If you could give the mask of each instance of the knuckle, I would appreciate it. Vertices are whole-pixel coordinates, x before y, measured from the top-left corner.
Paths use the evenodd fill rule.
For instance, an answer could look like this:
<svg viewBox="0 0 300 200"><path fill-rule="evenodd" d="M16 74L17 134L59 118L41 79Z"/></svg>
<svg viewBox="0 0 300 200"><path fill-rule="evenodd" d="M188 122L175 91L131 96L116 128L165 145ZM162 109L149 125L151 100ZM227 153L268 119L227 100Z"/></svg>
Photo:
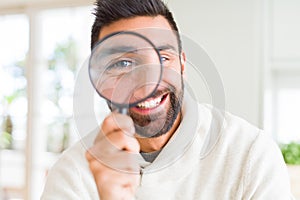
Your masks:
<svg viewBox="0 0 300 200"><path fill-rule="evenodd" d="M118 139L119 140L123 142L123 143L126 142L127 139L126 136L123 131L118 131L117 133L116 131L116 135Z"/></svg>
<svg viewBox="0 0 300 200"><path fill-rule="evenodd" d="M89 150L85 152L85 156L88 161L91 161L92 160L92 156L90 152L89 151Z"/></svg>
<svg viewBox="0 0 300 200"><path fill-rule="evenodd" d="M121 130L124 132L134 133L135 132L134 123L131 117L119 114L120 113L113 113L105 118L102 123L102 131L105 132L103 131L109 132L109 130Z"/></svg>
<svg viewBox="0 0 300 200"><path fill-rule="evenodd" d="M105 188L104 187L105 191L106 192L102 192L106 194L104 195L111 198L113 197L116 197L117 196L115 186L111 186L107 187L107 184Z"/></svg>
<svg viewBox="0 0 300 200"><path fill-rule="evenodd" d="M87 162L94 162L92 161L97 160L97 157L95 153L94 148L91 148L89 149L85 152L86 159L89 161Z"/></svg>
<svg viewBox="0 0 300 200"><path fill-rule="evenodd" d="M136 139L135 138L132 146L132 147L135 152L139 152L140 150L140 145Z"/></svg>
<svg viewBox="0 0 300 200"><path fill-rule="evenodd" d="M108 171L104 169L98 174L99 176L98 181L99 181L103 183L109 182L108 181L111 177L110 173L108 173Z"/></svg>
<svg viewBox="0 0 300 200"><path fill-rule="evenodd" d="M123 141L124 140L123 135L121 131L115 131L113 132L112 132L106 136L106 139L107 141L115 146L116 146L116 145L119 141Z"/></svg>
<svg viewBox="0 0 300 200"><path fill-rule="evenodd" d="M124 140L125 142L127 138L126 139L125 135L123 131L115 131L109 135L108 138L109 140L115 144L115 143L119 143L120 140L122 144L123 142L124 144Z"/></svg>
<svg viewBox="0 0 300 200"><path fill-rule="evenodd" d="M131 132L134 131L134 123L132 119L133 118L131 118L128 116L126 116L125 127L126 125L127 129L128 127Z"/></svg>
<svg viewBox="0 0 300 200"><path fill-rule="evenodd" d="M121 147L119 148L124 149L124 148L129 149L127 148L132 146L129 138L127 137L129 136L127 136L122 132L119 137L119 139L121 142Z"/></svg>
<svg viewBox="0 0 300 200"><path fill-rule="evenodd" d="M103 119L102 126L109 126L113 125L114 121L112 115L107 116L104 120Z"/></svg>
<svg viewBox="0 0 300 200"><path fill-rule="evenodd" d="M127 131L131 130L131 129L134 125L133 121L130 116L124 115L120 115L121 114L117 115L113 115L113 118L114 122L119 129L126 129Z"/></svg>
<svg viewBox="0 0 300 200"><path fill-rule="evenodd" d="M98 159L94 159L90 161L89 164L90 168L94 171L101 171L103 167L103 166L99 160Z"/></svg>

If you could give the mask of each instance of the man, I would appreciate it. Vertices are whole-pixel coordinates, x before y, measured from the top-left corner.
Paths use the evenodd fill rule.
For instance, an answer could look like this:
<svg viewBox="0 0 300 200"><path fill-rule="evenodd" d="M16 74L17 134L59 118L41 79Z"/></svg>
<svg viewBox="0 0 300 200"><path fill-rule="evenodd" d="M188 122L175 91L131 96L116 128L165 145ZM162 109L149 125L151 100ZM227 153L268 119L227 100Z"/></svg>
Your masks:
<svg viewBox="0 0 300 200"><path fill-rule="evenodd" d="M85 138L79 143L67 150L50 172L42 199L99 199L103 200L112 199L210 199L291 199L288 176L283 160L277 146L258 129L244 121L227 113L223 113L210 107L197 104L184 89L183 77L186 58L182 49L177 27L172 15L165 5L159 0L98 0L92 32L92 48L95 48L97 42L114 33L122 31L135 31L146 36L157 46L163 45L164 41L177 42L177 45L166 45L173 48L158 48L160 53L165 70L158 88L154 94L143 102L129 109L128 116L113 112L105 118L99 130ZM166 32L172 33L167 36L156 37L159 35L147 32L153 30L161 30L162 35ZM118 64L126 66L132 63L122 62Z"/></svg>

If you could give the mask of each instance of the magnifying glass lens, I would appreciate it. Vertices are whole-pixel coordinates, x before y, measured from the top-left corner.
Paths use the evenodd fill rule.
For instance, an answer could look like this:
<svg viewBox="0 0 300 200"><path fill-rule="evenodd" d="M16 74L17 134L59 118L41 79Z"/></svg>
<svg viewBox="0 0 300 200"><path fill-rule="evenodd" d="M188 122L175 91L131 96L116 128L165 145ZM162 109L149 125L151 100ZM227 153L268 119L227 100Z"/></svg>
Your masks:
<svg viewBox="0 0 300 200"><path fill-rule="evenodd" d="M94 49L91 56L89 70L92 83L99 94L101 96L110 102L118 106L129 107L142 101L151 96L156 89L160 81L161 77L162 69L160 56L154 45L146 38L134 32L122 32L109 36L102 40Z"/></svg>

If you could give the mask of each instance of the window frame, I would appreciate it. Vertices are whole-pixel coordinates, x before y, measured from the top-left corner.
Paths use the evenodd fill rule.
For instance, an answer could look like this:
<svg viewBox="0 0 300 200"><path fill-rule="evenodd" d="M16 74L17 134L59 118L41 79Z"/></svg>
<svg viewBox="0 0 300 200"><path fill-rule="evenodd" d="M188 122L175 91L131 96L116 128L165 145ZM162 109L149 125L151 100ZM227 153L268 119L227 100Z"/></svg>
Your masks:
<svg viewBox="0 0 300 200"><path fill-rule="evenodd" d="M38 153L36 150L38 138L36 137L38 128L35 121L36 115L36 108L35 104L37 96L35 92L36 82L38 78L40 71L38 70L39 60L39 52L37 48L40 39L39 32L39 26L37 18L38 14L43 11L53 9L71 8L92 6L95 2L91 0L30 0L25 2L20 0L14 1L4 1L0 2L0 16L10 15L21 14L27 17L29 26L29 41L28 56L26 62L26 72L25 76L27 80L27 101L28 105L27 118L26 133L27 131L24 154L25 160L25 183L24 188L20 191L22 196L26 200L30 200L35 198L33 194L37 193L36 192L32 178L35 176L36 157Z"/></svg>

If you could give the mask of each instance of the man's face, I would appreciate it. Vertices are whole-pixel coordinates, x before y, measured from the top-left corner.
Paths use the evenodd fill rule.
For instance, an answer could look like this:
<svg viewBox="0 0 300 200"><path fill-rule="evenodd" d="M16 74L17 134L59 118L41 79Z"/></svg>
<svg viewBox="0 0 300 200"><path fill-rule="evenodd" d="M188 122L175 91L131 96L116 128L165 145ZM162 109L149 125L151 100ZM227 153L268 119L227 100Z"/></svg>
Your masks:
<svg viewBox="0 0 300 200"><path fill-rule="evenodd" d="M185 56L179 56L178 44L176 36L165 18L161 16L155 17L137 17L129 19L120 20L102 28L99 37L101 39L112 33L120 31L135 31L145 36L152 41L159 51L162 58L163 66L163 70L162 79L157 89L152 96L135 106L129 109L129 114L133 120L135 125L136 131L141 137L158 137L168 132L172 127L175 121L179 116L183 95L183 87L182 74L184 67L184 60L179 60ZM138 92L133 96L139 96Z"/></svg>

